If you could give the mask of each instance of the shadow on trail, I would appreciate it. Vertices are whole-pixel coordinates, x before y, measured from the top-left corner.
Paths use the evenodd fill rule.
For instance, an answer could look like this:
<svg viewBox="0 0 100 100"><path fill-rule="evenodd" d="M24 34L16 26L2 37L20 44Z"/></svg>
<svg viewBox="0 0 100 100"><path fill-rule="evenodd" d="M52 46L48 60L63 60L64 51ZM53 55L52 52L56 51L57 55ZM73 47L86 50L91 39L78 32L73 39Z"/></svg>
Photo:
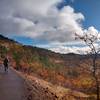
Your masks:
<svg viewBox="0 0 100 100"><path fill-rule="evenodd" d="M5 71L3 66L1 64L0 66L0 76L3 76L4 77L8 75L9 73L9 68L8 71Z"/></svg>

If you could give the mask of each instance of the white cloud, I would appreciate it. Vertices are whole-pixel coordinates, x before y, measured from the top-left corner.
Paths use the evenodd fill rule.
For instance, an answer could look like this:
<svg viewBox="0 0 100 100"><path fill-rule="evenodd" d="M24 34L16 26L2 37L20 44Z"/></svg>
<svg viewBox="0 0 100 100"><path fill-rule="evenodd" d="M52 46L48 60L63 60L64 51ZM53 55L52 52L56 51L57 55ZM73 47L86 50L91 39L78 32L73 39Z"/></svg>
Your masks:
<svg viewBox="0 0 100 100"><path fill-rule="evenodd" d="M86 53L89 49L90 48L84 47L80 47L82 48L78 47L73 46L75 47L69 47L59 46L59 48L56 48L56 47L49 49L55 52L64 54L69 53L83 54L87 54Z"/></svg>
<svg viewBox="0 0 100 100"><path fill-rule="evenodd" d="M0 33L5 34L12 34L27 36L33 38L42 39L48 41L58 41L62 42L69 41L73 39L73 33L77 32L81 32L82 30L81 25L81 21L84 20L84 16L80 13L75 13L75 12L73 8L69 6L65 6L62 10L58 10L56 7L56 5L57 3L63 1L61 0L2 0L4 1L0 1Z"/></svg>
<svg viewBox="0 0 100 100"><path fill-rule="evenodd" d="M57 43L43 44L37 45L41 48L46 48L50 50L55 52L64 54L69 53L74 53L81 54L85 54L90 50L89 47L88 47L81 42L77 42L67 43L59 43L55 42ZM80 44L80 45L79 46L79 44ZM81 45L83 46L80 46ZM96 46L97 46L97 45L96 44Z"/></svg>
<svg viewBox="0 0 100 100"><path fill-rule="evenodd" d="M100 33L95 27L91 26L86 30L87 29L83 30L84 33L88 35L88 37L95 36L96 36L100 37L100 34L98 33Z"/></svg>
<svg viewBox="0 0 100 100"><path fill-rule="evenodd" d="M84 21L84 16L80 13L75 13L73 8L69 6L65 6L62 10L58 11L58 14L57 12L54 16L53 14L52 20L51 17L47 18L47 20L52 21L54 22L50 23L48 22L45 23L48 27L45 34L43 33L44 34L39 37L42 38L45 40L54 41L58 41L63 42L70 41L74 40L74 34L75 32L82 33L82 25L81 23L83 19ZM50 28L51 26L51 30Z"/></svg>
<svg viewBox="0 0 100 100"><path fill-rule="evenodd" d="M65 54L68 53L72 53L81 54L85 54L90 53L91 49L90 51L90 48L82 43L83 44L80 44L84 46L77 46L79 45L75 46L74 45L72 46L58 45L50 45L49 46L47 45L42 46L45 47L52 51L59 53ZM95 44L95 46L98 50L98 44ZM40 47L42 47L41 45Z"/></svg>
<svg viewBox="0 0 100 100"><path fill-rule="evenodd" d="M81 34L84 32L92 33L99 32L93 27L88 28L90 29L84 30L81 22L85 19L83 14L80 12L75 12L74 8L73 8L70 6L66 6L59 10L56 7L57 3L61 2L63 0L0 0L0 33L6 35L11 35L24 36L29 37L33 39L42 40L49 42L48 47L49 49L54 50L58 52L62 52L64 53L70 51L77 52L76 47L67 48L66 46L62 45L63 44L67 44L65 43L74 41L74 34L77 33ZM57 46L51 43L58 44ZM73 0L72 1L73 3ZM49 48L50 47L52 48Z"/></svg>
<svg viewBox="0 0 100 100"><path fill-rule="evenodd" d="M44 47L58 53L64 53L62 54L70 53L85 54L90 53L91 49L86 45L84 41L71 41L67 42L69 41L65 42L62 42L58 41L60 42L56 41L57 42L51 42L48 44L44 45L40 45L38 46L43 48ZM96 49L97 51L99 49L100 51L99 43L100 45L100 32L97 30L92 26L90 27L86 30L87 29L83 30L83 33L81 34L79 32L79 35L82 35L87 34L87 35L90 39L92 35L93 36L95 37L96 35L98 39L99 37L99 41L97 38L97 41L94 42L94 46Z"/></svg>

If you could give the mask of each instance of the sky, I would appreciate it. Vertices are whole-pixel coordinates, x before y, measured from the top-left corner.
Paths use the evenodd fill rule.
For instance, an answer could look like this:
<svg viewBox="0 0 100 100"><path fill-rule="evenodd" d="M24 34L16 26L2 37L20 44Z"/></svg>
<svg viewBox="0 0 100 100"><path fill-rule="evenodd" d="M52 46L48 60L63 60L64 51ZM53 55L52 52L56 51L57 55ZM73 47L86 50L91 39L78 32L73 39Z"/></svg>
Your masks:
<svg viewBox="0 0 100 100"><path fill-rule="evenodd" d="M71 52L76 53L83 53L88 49L86 46L85 47L81 41L75 41L75 33L83 34L84 32L91 33L99 33L100 29L100 23L99 19L100 13L100 0L0 0L0 34L1 34L8 37L13 39L21 43L26 45L30 45L48 49L56 52L63 53L67 53Z"/></svg>

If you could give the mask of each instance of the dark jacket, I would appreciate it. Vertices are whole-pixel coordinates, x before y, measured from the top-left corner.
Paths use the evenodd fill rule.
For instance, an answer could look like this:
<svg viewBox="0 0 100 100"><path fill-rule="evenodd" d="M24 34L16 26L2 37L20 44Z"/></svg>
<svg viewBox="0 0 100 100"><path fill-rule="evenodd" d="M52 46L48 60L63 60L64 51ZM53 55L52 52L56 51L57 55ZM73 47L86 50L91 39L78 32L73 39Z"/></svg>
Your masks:
<svg viewBox="0 0 100 100"><path fill-rule="evenodd" d="M3 63L5 67L8 67L8 60L9 59L5 58Z"/></svg>

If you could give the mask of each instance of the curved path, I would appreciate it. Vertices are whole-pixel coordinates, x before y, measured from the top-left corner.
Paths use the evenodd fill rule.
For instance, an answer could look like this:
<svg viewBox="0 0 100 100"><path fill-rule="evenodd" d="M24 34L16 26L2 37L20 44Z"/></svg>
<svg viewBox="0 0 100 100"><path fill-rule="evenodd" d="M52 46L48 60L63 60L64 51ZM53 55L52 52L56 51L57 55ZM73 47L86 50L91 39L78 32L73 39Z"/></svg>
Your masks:
<svg viewBox="0 0 100 100"><path fill-rule="evenodd" d="M24 97L25 91L24 80L12 69L10 68L8 72L4 72L4 68L3 70L2 66L0 66L0 100L26 100L24 99L25 95Z"/></svg>

